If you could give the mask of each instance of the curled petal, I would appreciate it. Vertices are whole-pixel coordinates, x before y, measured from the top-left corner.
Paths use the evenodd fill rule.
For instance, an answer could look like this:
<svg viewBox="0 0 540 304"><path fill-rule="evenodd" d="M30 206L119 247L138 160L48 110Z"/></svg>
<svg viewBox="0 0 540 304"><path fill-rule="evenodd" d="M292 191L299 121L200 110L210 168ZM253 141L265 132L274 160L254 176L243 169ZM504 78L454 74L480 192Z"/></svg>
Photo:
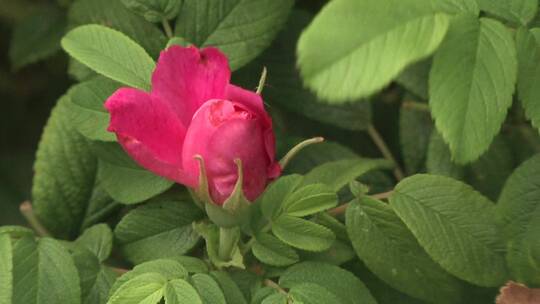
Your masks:
<svg viewBox="0 0 540 304"><path fill-rule="evenodd" d="M172 46L162 52L157 63L157 67L152 76L152 94L167 102L185 126L188 126L194 114L203 103L211 99L218 99L224 97L226 87L230 79L230 70L227 59L220 51L214 48L206 48L202 50L192 47Z"/></svg>
<svg viewBox="0 0 540 304"><path fill-rule="evenodd" d="M121 88L106 100L105 106L111 115L108 131L116 133L119 142L127 153L141 166L155 173L183 184L190 185L196 184L192 177L182 170L182 161L181 152L186 131L184 126L171 110L169 105L152 96L145 92L129 88Z"/></svg>
<svg viewBox="0 0 540 304"><path fill-rule="evenodd" d="M252 112L263 118L265 123L271 122L271 120L264 108L262 97L254 92L250 91L234 85L228 84L226 91L226 99L243 105L247 108Z"/></svg>

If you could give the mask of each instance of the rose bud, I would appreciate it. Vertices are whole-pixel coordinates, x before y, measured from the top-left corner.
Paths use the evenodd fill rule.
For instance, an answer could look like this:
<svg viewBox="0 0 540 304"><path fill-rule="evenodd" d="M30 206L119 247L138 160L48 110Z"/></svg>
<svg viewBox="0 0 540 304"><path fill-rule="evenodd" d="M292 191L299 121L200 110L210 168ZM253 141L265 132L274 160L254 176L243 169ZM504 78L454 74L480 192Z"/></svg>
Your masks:
<svg viewBox="0 0 540 304"><path fill-rule="evenodd" d="M131 88L120 88L104 103L111 116L108 131L116 133L120 145L138 164L156 174L191 188L206 203L222 205L239 189L242 196L252 203L263 191L267 184L281 174L280 165L275 160L275 142L271 119L264 109L262 98L257 94L229 83L231 73L226 56L215 48L198 49L194 47L171 46L161 54L152 77L152 89L150 93Z"/></svg>

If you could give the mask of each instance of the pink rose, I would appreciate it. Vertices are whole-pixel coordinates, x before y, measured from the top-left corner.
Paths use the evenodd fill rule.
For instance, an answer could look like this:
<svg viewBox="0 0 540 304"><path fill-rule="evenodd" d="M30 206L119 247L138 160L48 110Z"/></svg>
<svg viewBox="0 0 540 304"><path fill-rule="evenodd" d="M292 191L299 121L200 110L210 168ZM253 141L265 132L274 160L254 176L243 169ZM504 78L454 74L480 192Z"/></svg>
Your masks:
<svg viewBox="0 0 540 304"><path fill-rule="evenodd" d="M172 46L161 53L157 66L152 76L152 89L150 93L131 88L121 88L106 100L105 106L111 115L108 131L116 133L119 142L126 152L140 165L156 174L193 188L197 188L199 183L199 165L193 156L200 155L204 159L207 175L210 196L215 203L221 205L231 194L238 178L236 160L240 158L243 169L243 191L248 200L253 201L263 192L269 181L279 176L282 170L275 160L275 141L271 119L264 109L262 98L257 94L229 83L231 73L226 56L215 48L207 48L200 50L194 47Z"/></svg>

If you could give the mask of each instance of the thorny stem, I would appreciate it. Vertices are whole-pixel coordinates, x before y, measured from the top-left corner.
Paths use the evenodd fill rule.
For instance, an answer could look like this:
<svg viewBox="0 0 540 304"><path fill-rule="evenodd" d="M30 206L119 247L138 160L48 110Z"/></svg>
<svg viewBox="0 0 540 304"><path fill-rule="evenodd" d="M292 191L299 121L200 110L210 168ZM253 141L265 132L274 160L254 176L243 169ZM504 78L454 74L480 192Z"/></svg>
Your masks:
<svg viewBox="0 0 540 304"><path fill-rule="evenodd" d="M47 230L40 222L33 211L32 204L28 201L24 201L20 206L20 211L32 228L35 230L38 235L43 237L50 236L50 234Z"/></svg>
<svg viewBox="0 0 540 304"><path fill-rule="evenodd" d="M173 32L171 27L169 23L166 19L162 19L162 25L168 38L170 39L174 37Z"/></svg>
<svg viewBox="0 0 540 304"><path fill-rule="evenodd" d="M393 171L395 177L399 182L404 178L404 174L398 163L396 161L382 137L374 127L373 125L370 125L367 130L368 134L382 154L385 158L393 163L395 167Z"/></svg>
<svg viewBox="0 0 540 304"><path fill-rule="evenodd" d="M350 203L346 203L334 208L327 211L329 215L336 216L340 215L344 213L345 213L346 210ZM370 197L374 199L379 199L377 200L385 199L391 196L393 192L393 190L390 191L376 194L369 196Z"/></svg>

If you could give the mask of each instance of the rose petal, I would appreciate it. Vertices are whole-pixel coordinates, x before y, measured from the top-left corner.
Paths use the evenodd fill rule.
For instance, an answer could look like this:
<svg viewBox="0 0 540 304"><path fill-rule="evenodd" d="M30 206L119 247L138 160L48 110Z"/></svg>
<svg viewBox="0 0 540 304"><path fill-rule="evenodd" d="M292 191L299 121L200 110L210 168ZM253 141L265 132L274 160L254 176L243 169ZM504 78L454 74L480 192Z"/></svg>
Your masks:
<svg viewBox="0 0 540 304"><path fill-rule="evenodd" d="M260 120L241 105L223 100L211 100L201 107L194 117L192 122L187 132L183 152L184 168L189 171L193 170L198 172L197 165L192 156L199 154L204 158L206 164L211 196L217 204L222 204L231 193L237 180L237 168L234 159L241 159L244 171L244 193L249 200L253 201L261 194L265 187L268 179L267 174L268 161L264 145L264 138Z"/></svg>
<svg viewBox="0 0 540 304"><path fill-rule="evenodd" d="M184 125L188 126L194 114L203 103L211 99L219 99L224 97L226 87L230 79L230 70L227 59L217 48L206 48L202 50L192 47L171 46L166 50L161 52L157 65L157 67L152 76L152 94L169 103Z"/></svg>
<svg viewBox="0 0 540 304"><path fill-rule="evenodd" d="M170 106L145 92L129 88L123 88L118 90L106 101L105 106L112 116L108 130L116 133L120 143L126 152L138 163L143 167L155 173L183 184L194 185L195 179L182 170L182 160L181 155L186 129L175 114L171 111Z"/></svg>
<svg viewBox="0 0 540 304"><path fill-rule="evenodd" d="M227 86L226 95L227 100L242 104L259 117L263 123L263 127L265 136L265 140L264 144L266 148L266 152L270 163L274 162L275 152L275 139L272 127L272 120L264 108L264 103L262 97L254 92L242 88L231 84ZM281 172L278 166L273 165L268 170L269 177L274 178L279 176Z"/></svg>
<svg viewBox="0 0 540 304"><path fill-rule="evenodd" d="M263 100L261 96L252 91L247 90L237 86L229 84L226 89L226 99L234 102L242 104L245 106L251 111L255 113L259 116L265 119L265 124L270 118L264 108Z"/></svg>

